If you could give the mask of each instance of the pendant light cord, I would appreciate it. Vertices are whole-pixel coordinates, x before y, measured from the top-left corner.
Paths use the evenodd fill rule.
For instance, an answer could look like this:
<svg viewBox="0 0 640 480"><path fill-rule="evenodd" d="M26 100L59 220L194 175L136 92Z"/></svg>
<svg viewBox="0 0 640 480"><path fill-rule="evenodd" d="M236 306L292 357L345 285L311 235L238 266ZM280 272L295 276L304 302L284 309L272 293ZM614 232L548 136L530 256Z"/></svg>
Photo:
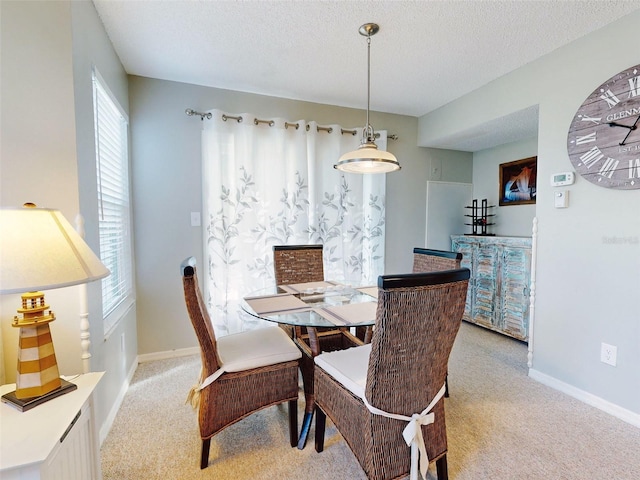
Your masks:
<svg viewBox="0 0 640 480"><path fill-rule="evenodd" d="M366 126L366 130L368 130L370 126L369 114L370 108L370 54L371 38L370 34L367 38L367 83L368 81L367 88L367 107Z"/></svg>
<svg viewBox="0 0 640 480"><path fill-rule="evenodd" d="M370 58L371 42L371 32L367 36L367 105L366 120L366 124L363 130L363 143L368 143L375 142L375 133L370 123L370 89L371 91L370 82L370 74L371 68L370 66L371 62Z"/></svg>

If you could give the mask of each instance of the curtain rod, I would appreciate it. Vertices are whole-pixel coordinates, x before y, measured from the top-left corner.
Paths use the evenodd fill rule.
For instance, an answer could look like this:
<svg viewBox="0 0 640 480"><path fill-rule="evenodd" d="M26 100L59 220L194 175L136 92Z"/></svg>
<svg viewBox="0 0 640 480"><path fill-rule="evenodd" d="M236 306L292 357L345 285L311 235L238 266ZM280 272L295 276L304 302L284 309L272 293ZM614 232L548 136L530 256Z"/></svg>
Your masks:
<svg viewBox="0 0 640 480"><path fill-rule="evenodd" d="M197 115L200 116L202 121L206 118L211 120L212 116L213 115L209 112L210 113L204 113L198 112L192 109L187 109L186 108L185 113L189 116Z"/></svg>
<svg viewBox="0 0 640 480"><path fill-rule="evenodd" d="M185 112L189 117L195 115L200 116L203 122L205 118L212 119L212 113L204 113L198 112L192 109L186 109ZM221 115L222 120L226 122L229 119L234 120L240 124L243 120L242 116L233 116L225 114ZM275 124L274 120L261 120L254 117L254 125L266 124L272 128ZM317 131L325 131L329 133L333 133L333 128L329 127L317 126ZM285 122L285 128L293 127L297 130L299 127L299 123L293 123ZM356 135L357 130L353 130L341 129L341 134L347 134ZM398 140L398 134L389 134L386 138L393 140ZM375 137L379 139L380 134L376 132ZM308 131L310 127L308 124L305 129Z"/></svg>

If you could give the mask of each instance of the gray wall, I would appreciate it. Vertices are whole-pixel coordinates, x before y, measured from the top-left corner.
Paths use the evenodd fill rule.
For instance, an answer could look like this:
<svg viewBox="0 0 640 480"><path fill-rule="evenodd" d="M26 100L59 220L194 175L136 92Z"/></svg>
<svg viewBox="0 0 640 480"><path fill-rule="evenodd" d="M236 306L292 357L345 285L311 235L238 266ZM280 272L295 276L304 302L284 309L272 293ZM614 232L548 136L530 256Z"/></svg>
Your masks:
<svg viewBox="0 0 640 480"><path fill-rule="evenodd" d="M573 169L567 155L567 135L570 122L584 99L599 85L614 74L640 62L637 48L620 48L620 45L636 45L640 10L600 30L523 67L421 118L419 122L419 144L427 144L431 140L453 134L534 105L539 105L538 160L538 196L535 213L539 223L536 312L533 340L534 355L531 375L540 380L619 416L640 426L640 317L638 305L640 286L640 190L623 191L600 188L580 178L570 188L570 206L566 209L554 209L554 190L548 180L551 174ZM601 341L618 347L618 365L614 368L599 361ZM625 242L609 242L608 238L631 239Z"/></svg>
<svg viewBox="0 0 640 480"><path fill-rule="evenodd" d="M108 39L91 2L48 1L20 2L1 1L2 71L2 120L0 196L2 206L17 206L31 200L40 206L59 209L71 223L79 212L84 216L87 242L94 250L98 251L97 213L91 72L91 65L96 65L125 110L129 109L127 77ZM108 426L108 419L113 416L128 383L128 378L136 364L137 347L134 310L125 318L111 336L106 339L103 333L100 281L88 285L92 363L92 371L107 371L97 389L97 422L100 427ZM70 375L82 372L79 320L80 309L78 287L45 291L47 300L58 316L51 328L61 374ZM17 340L16 330L8 326L20 301L16 294L0 298L3 356L7 382L14 382ZM125 333L125 349L121 351L120 340ZM101 427L101 437L107 433Z"/></svg>
<svg viewBox="0 0 640 480"><path fill-rule="evenodd" d="M499 165L516 160L537 156L537 137L527 140L515 142L473 153L473 172L474 198L481 199L487 198L489 205L495 206L491 213L497 214L491 219L494 224L489 231L502 236L532 236L532 221L535 216L536 205L519 205L499 206Z"/></svg>
<svg viewBox="0 0 640 480"><path fill-rule="evenodd" d="M95 251L99 250L98 217L92 75L92 67L96 68L122 108L127 112L129 108L128 89L128 78L111 44L92 3L85 1L72 1L71 5L73 40L73 61L77 159L80 212L85 220L86 240ZM100 282L95 282L89 290L92 348L92 370L106 372L98 387L98 416L101 438L105 437L128 386L128 382L137 365L137 337L135 304L105 337L102 319L101 294Z"/></svg>
<svg viewBox="0 0 640 480"><path fill-rule="evenodd" d="M322 124L339 123L347 127L361 126L366 119L363 111L132 76L129 83L132 135L135 228L137 268L138 337L139 353L150 354L197 346L183 303L178 266L182 259L193 254L201 261L202 250L201 227L190 227L190 211L201 211L201 117L189 117L184 112L187 107L200 111L216 108L231 113L252 112L263 118L282 117L294 121L298 119L315 120ZM371 123L377 128L399 135L399 140L389 140L388 147L398 158L402 166L402 171L387 175L387 218L386 271L390 273L411 271L411 249L424 244L426 181L430 179L432 162L439 166L437 179L471 182L471 154L416 147L417 118L372 112Z"/></svg>

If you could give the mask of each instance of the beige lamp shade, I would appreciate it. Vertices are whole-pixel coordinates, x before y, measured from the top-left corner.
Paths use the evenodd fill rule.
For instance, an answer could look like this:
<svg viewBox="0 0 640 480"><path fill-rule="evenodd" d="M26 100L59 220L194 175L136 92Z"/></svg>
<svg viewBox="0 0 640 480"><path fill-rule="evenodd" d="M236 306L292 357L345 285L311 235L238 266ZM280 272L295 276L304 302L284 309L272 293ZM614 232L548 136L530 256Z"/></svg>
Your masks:
<svg viewBox="0 0 640 480"><path fill-rule="evenodd" d="M70 286L98 280L109 275L109 271L70 224L59 211L50 209L21 207L0 209L0 294L18 293Z"/></svg>
<svg viewBox="0 0 640 480"><path fill-rule="evenodd" d="M379 150L374 142L365 142L356 150L348 152L341 156L334 168L344 172L364 174L371 173L387 173L399 170L400 166L395 156L391 153L383 150Z"/></svg>

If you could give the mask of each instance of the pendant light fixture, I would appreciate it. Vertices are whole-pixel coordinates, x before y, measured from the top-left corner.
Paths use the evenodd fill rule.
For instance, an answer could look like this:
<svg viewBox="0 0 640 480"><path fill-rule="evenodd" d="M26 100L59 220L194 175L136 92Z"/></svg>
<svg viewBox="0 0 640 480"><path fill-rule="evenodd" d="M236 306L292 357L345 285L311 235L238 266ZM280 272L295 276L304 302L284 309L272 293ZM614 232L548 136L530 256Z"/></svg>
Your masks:
<svg viewBox="0 0 640 480"><path fill-rule="evenodd" d="M366 173L384 173L396 171L401 168L395 156L391 153L383 150L379 150L375 142L375 133L373 128L369 122L370 98L370 54L371 36L376 34L379 30L379 25L372 23L363 24L359 29L359 33L367 38L367 107L366 124L363 130L361 144L358 149L344 154L340 158L334 168L344 172L365 174Z"/></svg>

